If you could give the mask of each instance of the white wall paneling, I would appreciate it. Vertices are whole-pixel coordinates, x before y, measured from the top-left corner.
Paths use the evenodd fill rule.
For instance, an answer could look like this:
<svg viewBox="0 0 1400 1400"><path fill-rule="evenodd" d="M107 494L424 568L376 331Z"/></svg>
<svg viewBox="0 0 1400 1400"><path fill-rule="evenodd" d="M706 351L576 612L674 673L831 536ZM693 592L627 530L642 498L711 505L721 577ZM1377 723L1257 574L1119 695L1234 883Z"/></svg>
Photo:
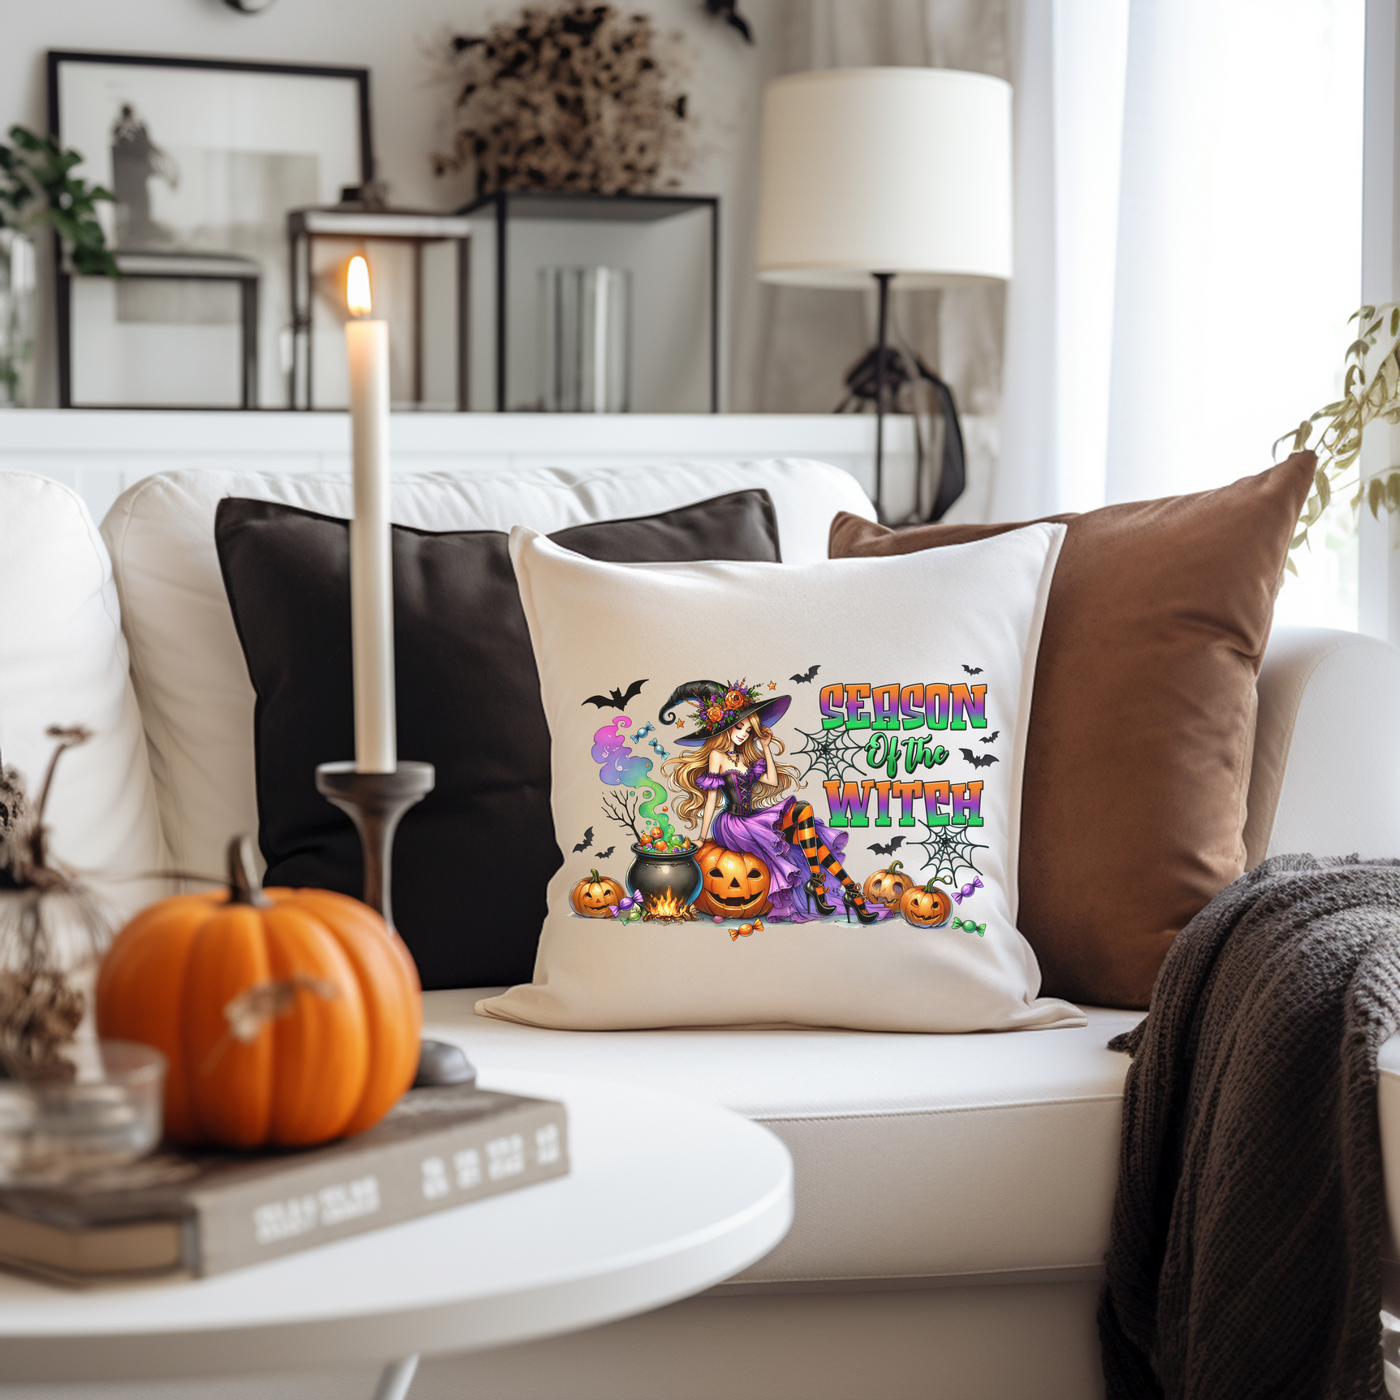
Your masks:
<svg viewBox="0 0 1400 1400"><path fill-rule="evenodd" d="M853 474L869 493L873 478L874 417L866 415L662 415L426 414L394 414L390 434L395 472L464 471L547 465L569 467L605 462L653 462L801 457L825 461ZM349 470L349 418L340 413L256 413L32 410L0 413L0 470L32 471L63 481L80 492L99 521L119 493L142 478L163 471L193 468L290 472ZM911 477L914 450L911 420L897 416L886 420L886 481L892 485ZM900 504L890 489L891 507Z"/></svg>

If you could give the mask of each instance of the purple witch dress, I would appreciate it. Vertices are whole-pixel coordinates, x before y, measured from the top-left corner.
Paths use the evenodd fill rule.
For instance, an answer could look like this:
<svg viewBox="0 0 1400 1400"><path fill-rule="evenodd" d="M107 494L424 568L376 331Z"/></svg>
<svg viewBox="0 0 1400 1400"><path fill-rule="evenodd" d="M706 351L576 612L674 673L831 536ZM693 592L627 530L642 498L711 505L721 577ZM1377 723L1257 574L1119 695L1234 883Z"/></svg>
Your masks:
<svg viewBox="0 0 1400 1400"><path fill-rule="evenodd" d="M773 908L769 918L797 922L811 921L824 917L813 903L810 893L804 888L811 872L804 857L778 830L783 813L799 799L791 798L779 806L754 810L752 803L754 787L767 770L765 759L759 758L749 769L733 769L722 774L702 773L694 778L698 788L722 792L726 805L714 816L710 837L723 847L759 857L771 871L770 898ZM839 860L848 841L847 832L836 832L817 820L818 836ZM841 887L834 875L826 872L826 903L842 910ZM880 904L870 904L878 912L887 913Z"/></svg>

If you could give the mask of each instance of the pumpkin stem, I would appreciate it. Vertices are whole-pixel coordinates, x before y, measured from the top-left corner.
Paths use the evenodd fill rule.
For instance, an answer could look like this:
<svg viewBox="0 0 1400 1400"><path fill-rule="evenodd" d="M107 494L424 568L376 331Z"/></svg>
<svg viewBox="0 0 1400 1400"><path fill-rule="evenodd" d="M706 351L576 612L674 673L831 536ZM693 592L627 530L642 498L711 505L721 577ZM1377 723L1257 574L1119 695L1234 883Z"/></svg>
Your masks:
<svg viewBox="0 0 1400 1400"><path fill-rule="evenodd" d="M940 893L936 888L936 880L932 877L923 888L923 891L931 894Z"/></svg>
<svg viewBox="0 0 1400 1400"><path fill-rule="evenodd" d="M600 882L600 878L599 871L595 868L590 871L589 882L595 884Z"/></svg>
<svg viewBox="0 0 1400 1400"><path fill-rule="evenodd" d="M231 839L227 854L228 867L229 903L249 905L255 907L268 907L272 902L265 894L256 875L252 838L246 833Z"/></svg>
<svg viewBox="0 0 1400 1400"><path fill-rule="evenodd" d="M902 862L898 860L893 860L887 868L889 874L893 874L902 868Z"/></svg>

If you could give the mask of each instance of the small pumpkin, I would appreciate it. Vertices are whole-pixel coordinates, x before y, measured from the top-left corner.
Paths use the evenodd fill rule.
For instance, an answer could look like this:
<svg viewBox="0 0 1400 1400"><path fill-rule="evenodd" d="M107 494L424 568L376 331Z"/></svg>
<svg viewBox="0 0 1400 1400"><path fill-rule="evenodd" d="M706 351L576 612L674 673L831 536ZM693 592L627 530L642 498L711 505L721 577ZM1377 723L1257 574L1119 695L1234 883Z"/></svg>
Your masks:
<svg viewBox="0 0 1400 1400"><path fill-rule="evenodd" d="M770 913L771 872L764 861L745 852L731 850L712 840L706 840L696 855L702 874L702 888L695 901L698 908L704 912L724 918L748 919Z"/></svg>
<svg viewBox="0 0 1400 1400"><path fill-rule="evenodd" d="M601 876L594 868L587 878L578 882L570 893L570 903L576 913L588 918L606 918L613 917L610 907L625 897L626 892L620 883L610 877Z"/></svg>
<svg viewBox="0 0 1400 1400"><path fill-rule="evenodd" d="M892 908L897 908L904 894L917 885L911 873L903 869L902 862L895 860L888 867L875 872L864 881L862 892L866 900L878 902Z"/></svg>
<svg viewBox="0 0 1400 1400"><path fill-rule="evenodd" d="M168 1062L164 1111L165 1132L178 1142L242 1148L309 1145L365 1130L378 1121L413 1082L421 1048L421 988L415 965L405 945L377 913L357 900L325 890L260 889L252 874L251 843L246 837L231 844L229 891L167 898L142 911L117 935L98 972L95 1016L100 1036L146 1043L163 1052Z"/></svg>
<svg viewBox="0 0 1400 1400"><path fill-rule="evenodd" d="M947 922L951 915L952 903L950 895L936 886L932 878L926 885L906 890L899 900L899 911L908 922L917 927L937 927Z"/></svg>

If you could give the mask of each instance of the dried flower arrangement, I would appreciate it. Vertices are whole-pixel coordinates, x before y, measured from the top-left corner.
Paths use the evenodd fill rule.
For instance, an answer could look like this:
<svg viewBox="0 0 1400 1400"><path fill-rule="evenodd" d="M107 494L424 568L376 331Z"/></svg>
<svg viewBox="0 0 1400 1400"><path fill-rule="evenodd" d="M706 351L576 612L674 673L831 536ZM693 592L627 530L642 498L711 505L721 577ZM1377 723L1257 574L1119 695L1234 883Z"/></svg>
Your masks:
<svg viewBox="0 0 1400 1400"><path fill-rule="evenodd" d="M443 40L442 60L453 89L452 150L433 157L437 175L470 173L478 196L508 189L636 194L675 185L691 159L686 94L674 85L683 64L680 35L661 36L645 13L623 14L612 5L575 4L556 9L528 5L517 18L492 24L483 34L454 34Z"/></svg>
<svg viewBox="0 0 1400 1400"><path fill-rule="evenodd" d="M74 873L49 858L43 818L60 755L92 736L81 726L53 726L46 732L56 743L35 804L30 803L18 773L0 763L0 1076L36 1081L71 1081L76 1069L63 1051L75 1041L90 1000L80 985L83 973L91 969L111 929L111 919L97 896Z"/></svg>

